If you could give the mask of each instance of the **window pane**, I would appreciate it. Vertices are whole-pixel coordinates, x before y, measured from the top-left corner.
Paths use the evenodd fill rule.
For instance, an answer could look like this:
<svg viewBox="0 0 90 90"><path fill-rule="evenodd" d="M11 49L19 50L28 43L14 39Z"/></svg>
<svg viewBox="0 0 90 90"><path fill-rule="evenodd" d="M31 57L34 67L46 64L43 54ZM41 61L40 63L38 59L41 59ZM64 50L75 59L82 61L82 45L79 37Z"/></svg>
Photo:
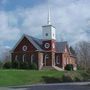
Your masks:
<svg viewBox="0 0 90 90"><path fill-rule="evenodd" d="M46 36L48 36L48 33L46 33Z"/></svg>

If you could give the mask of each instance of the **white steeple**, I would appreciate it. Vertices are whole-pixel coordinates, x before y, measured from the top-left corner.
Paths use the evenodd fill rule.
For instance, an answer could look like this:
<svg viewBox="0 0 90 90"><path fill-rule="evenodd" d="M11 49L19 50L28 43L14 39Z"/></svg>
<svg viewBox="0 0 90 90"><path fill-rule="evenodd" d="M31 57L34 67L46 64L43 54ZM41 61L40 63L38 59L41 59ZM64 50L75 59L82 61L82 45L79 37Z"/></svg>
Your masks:
<svg viewBox="0 0 90 90"><path fill-rule="evenodd" d="M53 40L51 39L55 40L56 38L56 32L55 34L56 30L54 26L53 28L53 25L51 23L51 17L50 13L50 9L49 7L48 12L47 25L42 26L43 34L43 39L46 40Z"/></svg>
<svg viewBox="0 0 90 90"><path fill-rule="evenodd" d="M50 9L49 7L48 13L48 17L47 24L50 25L51 25L51 17L50 13Z"/></svg>

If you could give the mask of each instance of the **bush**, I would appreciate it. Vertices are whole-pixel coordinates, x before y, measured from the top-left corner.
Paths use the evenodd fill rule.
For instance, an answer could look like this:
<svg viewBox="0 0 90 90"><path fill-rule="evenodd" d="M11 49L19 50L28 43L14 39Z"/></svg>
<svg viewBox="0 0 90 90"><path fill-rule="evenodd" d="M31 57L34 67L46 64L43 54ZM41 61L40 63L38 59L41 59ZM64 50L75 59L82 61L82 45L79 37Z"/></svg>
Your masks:
<svg viewBox="0 0 90 90"><path fill-rule="evenodd" d="M77 72L71 71L73 72L68 72L64 73L63 78L62 76L62 81L66 82L70 82L83 81L84 80L83 76L79 73Z"/></svg>
<svg viewBox="0 0 90 90"><path fill-rule="evenodd" d="M11 62L9 60L7 63L6 61L3 65L3 68L6 69L10 69L11 67Z"/></svg>
<svg viewBox="0 0 90 90"><path fill-rule="evenodd" d="M65 82L72 82L73 80L72 76L70 75L64 74L62 78L62 81Z"/></svg>
<svg viewBox="0 0 90 90"><path fill-rule="evenodd" d="M37 69L37 65L34 63L33 62L30 66L30 69Z"/></svg>
<svg viewBox="0 0 90 90"><path fill-rule="evenodd" d="M14 61L13 63L12 61L12 68L17 69L19 68L19 62L18 61Z"/></svg>
<svg viewBox="0 0 90 90"><path fill-rule="evenodd" d="M3 65L1 61L0 62L0 67L1 69Z"/></svg>
<svg viewBox="0 0 90 90"><path fill-rule="evenodd" d="M90 68L88 68L86 72L90 75Z"/></svg>
<svg viewBox="0 0 90 90"><path fill-rule="evenodd" d="M82 65L77 65L77 70L84 70L84 67L80 66Z"/></svg>
<svg viewBox="0 0 90 90"><path fill-rule="evenodd" d="M65 68L65 70L72 71L73 69L73 65L71 64L67 64Z"/></svg>
<svg viewBox="0 0 90 90"><path fill-rule="evenodd" d="M20 62L20 67L18 68L23 69L29 69L29 65L28 62Z"/></svg>

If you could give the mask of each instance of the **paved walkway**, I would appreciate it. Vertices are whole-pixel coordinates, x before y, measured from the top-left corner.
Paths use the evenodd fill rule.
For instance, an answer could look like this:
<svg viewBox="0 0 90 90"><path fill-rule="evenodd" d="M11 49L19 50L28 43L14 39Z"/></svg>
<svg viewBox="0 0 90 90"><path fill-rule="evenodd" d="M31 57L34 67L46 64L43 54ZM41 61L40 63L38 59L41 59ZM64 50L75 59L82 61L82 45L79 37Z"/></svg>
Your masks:
<svg viewBox="0 0 90 90"><path fill-rule="evenodd" d="M14 87L4 88L0 88L0 90L90 90L90 82L80 82L76 83L64 83L50 84L45 84L31 85L27 85Z"/></svg>

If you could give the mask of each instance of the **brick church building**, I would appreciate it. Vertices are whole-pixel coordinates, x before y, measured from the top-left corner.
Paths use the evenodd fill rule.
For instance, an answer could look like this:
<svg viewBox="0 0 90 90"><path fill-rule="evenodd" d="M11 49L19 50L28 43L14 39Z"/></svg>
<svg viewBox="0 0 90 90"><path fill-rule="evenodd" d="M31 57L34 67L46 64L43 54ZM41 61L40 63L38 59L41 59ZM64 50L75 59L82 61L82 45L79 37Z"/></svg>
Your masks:
<svg viewBox="0 0 90 90"><path fill-rule="evenodd" d="M66 65L68 64L72 64L75 71L76 69L76 60L75 56L70 49L69 45L68 45L67 41L64 41L60 42L56 41L56 30L54 26L52 24L51 26L50 19L50 15L48 18L48 24L44 26L42 26L42 30L43 34L42 32L43 37L44 38L40 39L27 35L24 34L21 38L16 44L14 48L12 50L11 56L12 62L16 61L21 62L27 62L29 64L35 63L37 65L37 69L39 70L45 67L51 67L58 70L64 70Z"/></svg>

